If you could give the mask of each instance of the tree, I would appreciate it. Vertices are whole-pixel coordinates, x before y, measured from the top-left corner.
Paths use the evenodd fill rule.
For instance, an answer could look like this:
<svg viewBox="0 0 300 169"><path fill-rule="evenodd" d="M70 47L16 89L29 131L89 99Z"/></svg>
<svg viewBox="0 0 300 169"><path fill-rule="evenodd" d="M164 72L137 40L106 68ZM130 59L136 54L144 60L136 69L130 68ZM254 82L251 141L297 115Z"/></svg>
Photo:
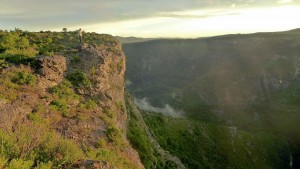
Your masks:
<svg viewBox="0 0 300 169"><path fill-rule="evenodd" d="M63 32L67 33L65 32L67 32L67 28L63 28Z"/></svg>
<svg viewBox="0 0 300 169"><path fill-rule="evenodd" d="M17 48L22 49L26 49L26 48L30 47L29 40L24 37L23 37L17 41L16 46Z"/></svg>
<svg viewBox="0 0 300 169"><path fill-rule="evenodd" d="M0 38L0 49L6 50L7 49L11 49L15 48L16 41L20 38L19 37L17 34L10 33L6 35L5 35Z"/></svg>

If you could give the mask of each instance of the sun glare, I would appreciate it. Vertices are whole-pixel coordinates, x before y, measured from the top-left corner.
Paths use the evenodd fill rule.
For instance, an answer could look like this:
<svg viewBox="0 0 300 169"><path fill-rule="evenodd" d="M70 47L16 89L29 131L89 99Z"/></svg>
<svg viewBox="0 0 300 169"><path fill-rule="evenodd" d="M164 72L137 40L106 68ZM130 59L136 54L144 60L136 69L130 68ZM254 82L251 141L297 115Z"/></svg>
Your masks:
<svg viewBox="0 0 300 169"><path fill-rule="evenodd" d="M292 6L284 5L284 6L264 8L242 9L233 9L203 10L182 11L178 12L161 13L156 17L141 19L95 24L86 26L86 31L92 31L101 33L105 32L110 34L124 36L129 35L143 37L182 37L186 38L191 37L201 37L219 35L223 34L244 33L279 31L292 29L300 27L299 16L300 18L300 6Z"/></svg>

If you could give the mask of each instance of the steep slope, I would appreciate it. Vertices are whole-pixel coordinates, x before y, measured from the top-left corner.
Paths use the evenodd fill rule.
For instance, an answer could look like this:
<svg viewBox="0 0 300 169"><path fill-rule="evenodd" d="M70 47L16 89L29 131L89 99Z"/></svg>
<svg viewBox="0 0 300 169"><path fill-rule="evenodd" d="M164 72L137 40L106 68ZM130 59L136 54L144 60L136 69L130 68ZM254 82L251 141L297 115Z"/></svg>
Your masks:
<svg viewBox="0 0 300 169"><path fill-rule="evenodd" d="M127 57L127 69L126 74L127 88L136 98L140 107L149 110L162 110L169 105L173 110L184 111L187 118L220 125L231 126L254 133L261 131L278 135L285 138L290 144L294 151L294 168L299 167L300 134L299 123L300 116L299 95L299 84L300 30L296 29L291 31L270 33L260 33L244 35L229 35L197 39L168 39L126 44L122 45Z"/></svg>
<svg viewBox="0 0 300 169"><path fill-rule="evenodd" d="M158 168L156 169L165 168L175 168L182 169L186 168L180 160L179 158L173 155L169 152L161 148L160 144L157 141L153 133L149 128L144 121L141 113L134 103L133 99L132 99L128 93L126 96L126 102L127 112L129 113L128 136L129 139L134 148L139 152L140 156L145 168Z"/></svg>
<svg viewBox="0 0 300 169"><path fill-rule="evenodd" d="M184 119L178 119L150 113L144 113L143 115L146 123L150 128L163 148L169 151L173 154L179 157L187 168L203 168L220 169L224 168L239 169L251 169L255 168L262 169L270 168L275 169L285 169L290 168L290 149L288 143L281 138L267 133L257 133L253 134L240 130L235 127L229 127L221 126Z"/></svg>
<svg viewBox="0 0 300 169"><path fill-rule="evenodd" d="M262 132L250 133L239 129L233 126L229 127L180 118L167 117L153 112L143 112L137 109L134 104L133 99L127 96L126 103L130 118L128 130L128 137L133 146L139 153L146 168L210 168L214 169L219 168L229 168L246 169L259 168L263 169L267 168L280 169L290 168L293 163L291 159L291 148L286 140L273 134Z"/></svg>
<svg viewBox="0 0 300 169"><path fill-rule="evenodd" d="M240 113L247 112L243 115L249 119L253 119L257 117L263 118L264 112L260 110L250 110L255 105L260 106L274 102L274 95L285 92L288 86L294 81L297 74L297 67L296 62L299 58L300 52L300 47L299 31L295 30L290 32L242 35L232 35L202 39L178 40L157 40L146 42L122 45L128 58L128 67L126 76L129 83L128 89L138 98L148 97L150 102L156 106L162 106L166 104L171 104L175 107L185 110L188 115L192 117L208 121L216 121L221 115L221 120L226 120L227 123L236 123L243 119L233 117L240 117ZM241 121L246 124L252 121Z"/></svg>
<svg viewBox="0 0 300 169"><path fill-rule="evenodd" d="M0 112L1 122L0 126L1 144L0 168L4 167L13 168L39 168L43 167L54 168L144 168L140 161L138 154L131 147L126 138L126 125L127 117L124 98L124 88L125 56L118 41L108 35L102 35L86 33L84 41L91 44L85 43L78 45L75 32L62 33L50 32L30 33L32 32L1 32L0 37L1 57L2 61L0 87ZM44 54L35 57L37 53ZM8 42L12 44L5 46ZM21 38L24 43L20 43Z"/></svg>

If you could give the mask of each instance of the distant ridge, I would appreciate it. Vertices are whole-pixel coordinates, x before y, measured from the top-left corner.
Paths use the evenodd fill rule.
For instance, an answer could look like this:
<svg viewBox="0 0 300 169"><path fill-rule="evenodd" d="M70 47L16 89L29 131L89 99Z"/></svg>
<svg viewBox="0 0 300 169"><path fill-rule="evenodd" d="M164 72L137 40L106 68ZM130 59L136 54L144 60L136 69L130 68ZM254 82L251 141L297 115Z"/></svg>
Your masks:
<svg viewBox="0 0 300 169"><path fill-rule="evenodd" d="M130 36L132 37L126 37L116 36L114 37L122 43L132 43L143 42L155 39L156 38L146 38L134 37Z"/></svg>

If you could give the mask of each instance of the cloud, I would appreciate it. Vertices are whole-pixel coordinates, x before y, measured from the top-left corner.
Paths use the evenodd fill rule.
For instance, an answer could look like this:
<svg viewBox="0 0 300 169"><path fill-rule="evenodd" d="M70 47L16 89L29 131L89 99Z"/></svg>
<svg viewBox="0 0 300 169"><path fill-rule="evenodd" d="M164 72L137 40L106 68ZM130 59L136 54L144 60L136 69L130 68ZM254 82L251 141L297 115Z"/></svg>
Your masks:
<svg viewBox="0 0 300 169"><path fill-rule="evenodd" d="M221 9L206 10L196 9L195 10L181 11L164 12L160 12L156 14L153 15L153 17L163 17L180 18L205 18L221 16L232 15L238 15L239 13L233 11ZM234 5L233 9L235 7Z"/></svg>
<svg viewBox="0 0 300 169"><path fill-rule="evenodd" d="M278 0L277 3L281 4L285 4L292 3L294 1L292 0Z"/></svg>
<svg viewBox="0 0 300 169"><path fill-rule="evenodd" d="M1 0L0 3L1 9L0 14L0 22L2 27L13 27L17 26L10 23L19 23L20 18L25 20L20 26L30 27L34 28L34 27L43 25L49 29L66 27L83 25L87 25L108 22L114 22L137 19L153 17L156 14L161 12L188 11L197 9L201 9L205 10L209 8L214 8L227 7L233 4L239 5L243 3L247 3L247 1L237 0L204 0L200 1L184 0L166 0L162 1L156 0L113 0L115 1L107 0L91 0L87 1L77 0L50 0L52 1L44 0L28 0L24 1L18 0ZM20 15L10 15L11 11ZM4 12L7 14L4 19L2 17ZM192 15L186 15L186 17L196 17Z"/></svg>
<svg viewBox="0 0 300 169"><path fill-rule="evenodd" d="M164 115L178 118L180 117L184 117L185 113L181 110L176 110L169 105L167 104L163 107L161 108L152 106L150 102L145 98L141 99L135 98L134 101L138 108L140 108L142 110L151 112L162 113Z"/></svg>
<svg viewBox="0 0 300 169"><path fill-rule="evenodd" d="M127 79L126 79L125 83L126 87L130 87L128 86L132 85L132 81L131 81Z"/></svg>
<svg viewBox="0 0 300 169"><path fill-rule="evenodd" d="M156 0L91 0L83 2L82 0L54 0L50 1L42 0L28 0L24 1L18 0L0 0L1 9L0 14L0 29L10 30L16 27L24 30L35 31L45 30L60 31L65 27L69 30L75 30L80 27L89 32L106 33L114 35L125 36L148 37L148 38L159 37L180 37L191 38L209 36L232 33L247 33L261 31L268 31L293 29L299 26L296 16L300 16L293 10L287 10L282 13L270 9L270 6L278 7L278 3L282 3L289 4L293 2L294 9L299 1L285 0L274 1L270 0L261 1L253 0L203 0L199 1L187 0L166 0L162 1ZM260 6L263 10L251 10Z"/></svg>

